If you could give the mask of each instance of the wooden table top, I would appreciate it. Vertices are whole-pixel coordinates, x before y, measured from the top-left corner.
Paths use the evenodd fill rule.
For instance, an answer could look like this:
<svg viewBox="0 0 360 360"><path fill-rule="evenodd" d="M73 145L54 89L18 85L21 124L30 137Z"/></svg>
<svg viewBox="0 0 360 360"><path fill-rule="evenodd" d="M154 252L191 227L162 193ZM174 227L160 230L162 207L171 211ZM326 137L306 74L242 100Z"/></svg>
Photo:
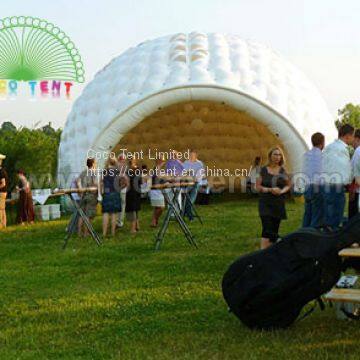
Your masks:
<svg viewBox="0 0 360 360"><path fill-rule="evenodd" d="M358 248L346 248L340 251L339 254L342 257L360 257L360 247L356 247Z"/></svg>
<svg viewBox="0 0 360 360"><path fill-rule="evenodd" d="M330 292L325 295L325 299L328 300L345 302L356 303L360 303L360 289L349 289L333 288Z"/></svg>

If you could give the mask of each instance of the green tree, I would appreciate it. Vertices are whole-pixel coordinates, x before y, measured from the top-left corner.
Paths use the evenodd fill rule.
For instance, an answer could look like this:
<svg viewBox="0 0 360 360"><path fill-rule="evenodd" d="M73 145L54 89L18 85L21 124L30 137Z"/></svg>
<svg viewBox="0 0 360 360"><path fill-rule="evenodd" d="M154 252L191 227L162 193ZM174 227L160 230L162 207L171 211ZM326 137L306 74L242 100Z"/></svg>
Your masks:
<svg viewBox="0 0 360 360"><path fill-rule="evenodd" d="M14 132L8 129L0 129L0 152L6 154L6 158L4 164L9 174L10 182L10 187L13 188L17 182L16 171L21 168L25 171L32 183L33 188L39 188L52 186L56 185L57 155L61 132L61 130L55 130L49 133L45 132L41 129L34 129L22 128Z"/></svg>
<svg viewBox="0 0 360 360"><path fill-rule="evenodd" d="M7 121L6 121L4 122L3 122L1 126L1 130L6 130L14 132L18 131L17 130L16 126L11 122Z"/></svg>
<svg viewBox="0 0 360 360"><path fill-rule="evenodd" d="M360 128L360 105L355 105L351 103L347 103L343 108L338 110L338 117L336 121L335 122L336 127L339 129L340 126L346 123L350 124L356 128Z"/></svg>

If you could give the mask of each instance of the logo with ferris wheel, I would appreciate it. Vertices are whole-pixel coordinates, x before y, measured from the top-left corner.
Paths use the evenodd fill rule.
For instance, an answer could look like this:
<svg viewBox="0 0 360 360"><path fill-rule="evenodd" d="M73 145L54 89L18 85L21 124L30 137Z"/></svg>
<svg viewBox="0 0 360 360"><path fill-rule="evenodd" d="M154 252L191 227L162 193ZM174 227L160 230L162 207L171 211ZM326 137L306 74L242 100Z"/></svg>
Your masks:
<svg viewBox="0 0 360 360"><path fill-rule="evenodd" d="M50 92L54 90L58 92L62 84L68 90L72 87L72 82L83 83L85 80L85 73L81 57L75 45L71 40L60 28L45 20L28 16L15 16L6 18L0 19L0 78L2 82L0 89L8 88L9 93L17 89L17 81L28 82L32 95L38 86L42 92ZM9 83L4 84L5 79Z"/></svg>

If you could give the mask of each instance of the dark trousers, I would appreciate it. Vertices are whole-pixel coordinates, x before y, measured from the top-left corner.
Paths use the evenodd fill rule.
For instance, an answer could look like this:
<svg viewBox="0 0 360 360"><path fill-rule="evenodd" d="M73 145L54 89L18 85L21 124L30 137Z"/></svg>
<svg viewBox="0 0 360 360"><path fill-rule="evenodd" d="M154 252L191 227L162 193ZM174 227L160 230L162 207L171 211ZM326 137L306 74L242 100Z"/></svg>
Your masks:
<svg viewBox="0 0 360 360"><path fill-rule="evenodd" d="M260 216L262 224L262 237L265 238L269 239L270 242L275 243L279 237L279 233L278 235L281 219L272 217L270 216Z"/></svg>
<svg viewBox="0 0 360 360"><path fill-rule="evenodd" d="M331 185L327 184L324 188L325 215L325 225L335 229L339 227L342 221L344 213L345 203L345 191L344 186L340 185Z"/></svg>
<svg viewBox="0 0 360 360"><path fill-rule="evenodd" d="M324 225L324 198L323 187L318 185L310 184L306 189L304 195L305 202L305 206L303 220L303 227L311 227L316 228Z"/></svg>
<svg viewBox="0 0 360 360"><path fill-rule="evenodd" d="M352 197L351 195L353 194L349 194L348 214L349 219L358 214L359 212L358 204L359 198L359 193L355 192Z"/></svg>

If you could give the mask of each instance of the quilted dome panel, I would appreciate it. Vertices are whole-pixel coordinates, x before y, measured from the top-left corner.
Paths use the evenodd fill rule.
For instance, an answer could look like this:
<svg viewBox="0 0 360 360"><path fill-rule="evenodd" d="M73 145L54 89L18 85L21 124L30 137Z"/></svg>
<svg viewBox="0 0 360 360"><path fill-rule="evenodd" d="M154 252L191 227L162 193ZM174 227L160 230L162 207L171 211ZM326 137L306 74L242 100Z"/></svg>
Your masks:
<svg viewBox="0 0 360 360"><path fill-rule="evenodd" d="M179 33L144 42L128 50L114 59L95 75L94 79L86 86L82 94L76 101L69 115L62 134L59 155L58 174L78 173L83 168L87 150L94 147L99 148L99 142L104 144L103 148L108 150L131 128L136 125L136 121L125 123L120 115L152 95L166 92L172 89L199 87L228 89L252 99L261 112L262 107L270 110L287 121L290 131L282 136L289 136L293 133L303 141L304 146L298 147L296 151L305 150L310 144L310 135L321 130L329 141L336 136L336 130L332 118L323 99L316 88L303 73L267 46L232 35L193 32L189 34ZM107 140L100 136L107 130ZM113 132L108 131L110 124L114 125ZM212 92L212 100L216 96L216 92ZM274 127L268 123L269 128Z"/></svg>

